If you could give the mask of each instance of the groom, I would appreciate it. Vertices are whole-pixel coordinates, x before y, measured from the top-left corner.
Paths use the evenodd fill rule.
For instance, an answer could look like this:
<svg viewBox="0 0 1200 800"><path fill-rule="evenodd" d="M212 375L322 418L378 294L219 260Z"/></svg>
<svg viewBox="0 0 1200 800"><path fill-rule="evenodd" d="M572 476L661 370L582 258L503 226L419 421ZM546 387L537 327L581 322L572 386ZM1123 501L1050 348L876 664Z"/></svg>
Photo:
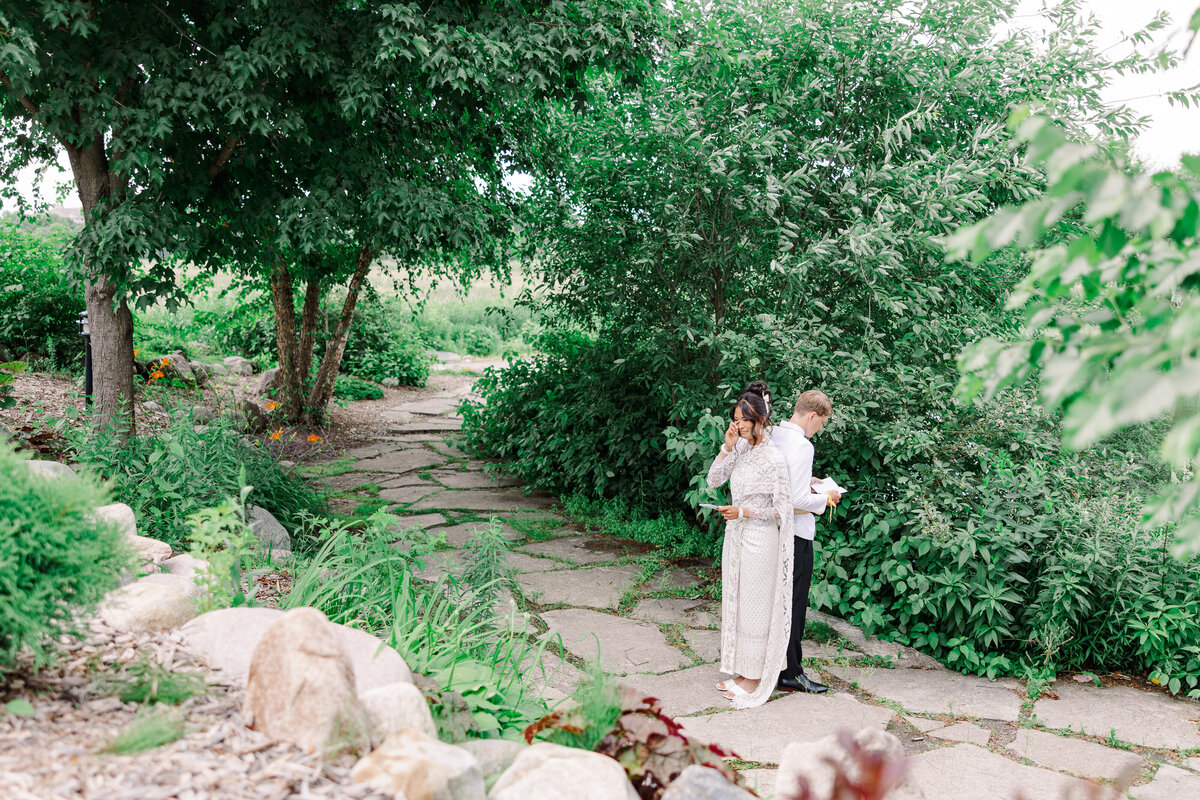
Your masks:
<svg viewBox="0 0 1200 800"><path fill-rule="evenodd" d="M828 687L806 676L802 664L802 642L804 634L809 591L813 569L813 541L815 537L815 517L825 510L828 505L836 505L842 496L836 491L818 494L811 491L814 448L810 440L822 427L831 415L832 407L829 397L819 390L810 390L800 394L790 419L774 427L770 435L771 442L782 452L788 468L794 511L795 546L791 629L786 669L779 677L777 686L780 690L825 693Z"/></svg>

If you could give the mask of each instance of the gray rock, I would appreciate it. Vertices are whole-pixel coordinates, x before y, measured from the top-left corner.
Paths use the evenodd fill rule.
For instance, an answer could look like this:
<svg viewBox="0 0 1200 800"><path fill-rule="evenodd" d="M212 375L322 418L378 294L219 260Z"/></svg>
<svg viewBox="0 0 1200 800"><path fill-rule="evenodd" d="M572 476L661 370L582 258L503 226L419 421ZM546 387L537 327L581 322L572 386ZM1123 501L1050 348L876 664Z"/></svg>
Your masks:
<svg viewBox="0 0 1200 800"><path fill-rule="evenodd" d="M621 678L621 683L641 693L645 696L658 698L663 709L670 716L678 718L712 708L725 709L729 704L714 687L723 677L716 665L706 664L659 675L643 674L631 674Z"/></svg>
<svg viewBox="0 0 1200 800"><path fill-rule="evenodd" d="M31 473L48 478L72 478L76 477L75 471L69 466L60 462L45 460L30 460L25 462Z"/></svg>
<svg viewBox="0 0 1200 800"><path fill-rule="evenodd" d="M155 401L146 401L141 404L144 411L152 413L163 414L167 413L166 409L159 403Z"/></svg>
<svg viewBox="0 0 1200 800"><path fill-rule="evenodd" d="M102 602L97 612L97 617L112 628L137 635L176 628L196 616L197 608L191 597L178 586L143 578L109 593Z"/></svg>
<svg viewBox="0 0 1200 800"><path fill-rule="evenodd" d="M256 385L255 391L258 396L270 396L272 392L279 388L279 381L278 377L280 369L279 367L274 367L263 372Z"/></svg>
<svg viewBox="0 0 1200 800"><path fill-rule="evenodd" d="M640 569L635 564L519 574L516 579L525 596L542 605L564 603L572 606L601 609L616 609L624 593L636 584Z"/></svg>
<svg viewBox="0 0 1200 800"><path fill-rule="evenodd" d="M624 769L612 758L593 752L541 742L524 749L497 781L488 796L488 800L616 800L638 800L638 796L629 782Z"/></svg>
<svg viewBox="0 0 1200 800"><path fill-rule="evenodd" d="M187 358L180 352L176 351L160 361L160 368L169 375L189 383L196 383L200 381Z"/></svg>
<svg viewBox="0 0 1200 800"><path fill-rule="evenodd" d="M398 388L400 384L399 380L394 377L386 377L381 381L381 385L387 388Z"/></svg>
<svg viewBox="0 0 1200 800"><path fill-rule="evenodd" d="M385 473L406 473L444 463L446 457L426 449L409 448L411 449L391 450L370 458L364 458L355 465L358 470Z"/></svg>
<svg viewBox="0 0 1200 800"><path fill-rule="evenodd" d="M197 385L203 385L207 384L212 375L205 364L196 362L188 362L194 374Z"/></svg>
<svg viewBox="0 0 1200 800"><path fill-rule="evenodd" d="M411 682L399 681L394 683L379 687L359 695L359 699L368 714L371 724L371 737L373 742L383 742L390 734L407 729L415 729L432 739L437 739L437 730L423 692Z"/></svg>
<svg viewBox="0 0 1200 800"><path fill-rule="evenodd" d="M699 657L703 663L712 663L720 660L720 632L709 630L693 630L689 629L684 631L683 636L688 645Z"/></svg>
<svg viewBox="0 0 1200 800"><path fill-rule="evenodd" d="M1200 733L1197 729L1197 719L1200 715L1200 707L1168 698L1164 694L1144 692L1128 687L1099 687L1057 681L1053 686L1058 699L1043 696L1035 703L1033 714L1038 723L1048 728L1068 729L1107 738L1112 732L1122 741L1146 747L1178 749L1200 748Z"/></svg>
<svg viewBox="0 0 1200 800"><path fill-rule="evenodd" d="M197 405L192 408L192 419L195 424L202 425L210 425L216 418L216 413L207 407L202 405Z"/></svg>
<svg viewBox="0 0 1200 800"><path fill-rule="evenodd" d="M731 783L716 769L694 764L683 770L675 780L670 783L660 800L753 800L754 796L745 790Z"/></svg>
<svg viewBox="0 0 1200 800"><path fill-rule="evenodd" d="M270 425L270 418L257 404L249 400L240 400L235 407L234 416L239 426L244 430L256 434L262 434Z"/></svg>
<svg viewBox="0 0 1200 800"><path fill-rule="evenodd" d="M298 608L282 614L269 625L254 648L248 674L242 712L248 726L274 740L292 743L309 752L363 752L369 749L369 720L355 694L355 677L353 667L329 621L321 612L311 608Z"/></svg>
<svg viewBox="0 0 1200 800"><path fill-rule="evenodd" d="M254 364L246 358L239 356L231 356L223 359L223 364L233 375L246 376L254 374L255 370Z"/></svg>
<svg viewBox="0 0 1200 800"><path fill-rule="evenodd" d="M922 789L927 800L1010 800L1018 796L1025 800L1060 800L1068 796L1087 797L1083 793L1085 782L1047 770L1023 765L970 744L966 743L925 752L909 758L909 778Z"/></svg>
<svg viewBox="0 0 1200 800"><path fill-rule="evenodd" d="M202 365L209 374L210 376L223 377L227 377L231 374L231 370L221 362L213 362Z"/></svg>
<svg viewBox="0 0 1200 800"><path fill-rule="evenodd" d="M195 557L189 554L181 554L160 562L161 566L167 573L186 578L194 583L198 576L207 571L210 562Z"/></svg>
<svg viewBox="0 0 1200 800"><path fill-rule="evenodd" d="M833 792L837 764L842 773L855 782L861 781L863 776L856 763L835 736L827 736L815 741L792 742L786 746L780 759L776 786L780 789L807 785L810 800L837 800ZM903 747L898 738L878 728L869 727L859 730L854 736L854 741L865 751L881 757L887 763L901 762L904 757ZM905 778L884 795L887 800L922 800L925 796L911 778Z"/></svg>
<svg viewBox="0 0 1200 800"><path fill-rule="evenodd" d="M133 535L127 535L124 539L140 560L160 564L171 558L172 554L172 548L164 542L148 537Z"/></svg>
<svg viewBox="0 0 1200 800"><path fill-rule="evenodd" d="M632 617L661 624L682 624L691 628L708 628L719 622L719 610L711 600L702 599L670 598L642 599L635 606L631 612Z"/></svg>
<svg viewBox="0 0 1200 800"><path fill-rule="evenodd" d="M152 583L176 588L191 600L196 600L200 598L202 593L201 589L193 580L181 575L160 572L148 575L140 579L140 582ZM191 616L195 616L194 612Z"/></svg>
<svg viewBox="0 0 1200 800"><path fill-rule="evenodd" d="M831 627L841 636L851 642L855 649L866 655L891 658L897 666L933 670L942 670L946 669L937 660L910 647L866 636L859 628L844 620L810 608L808 612L808 620L823 622Z"/></svg>
<svg viewBox="0 0 1200 800"><path fill-rule="evenodd" d="M245 685L252 653L268 627L284 614L280 609L239 607L212 611L197 617L179 630L185 648L206 662L212 670L218 670L225 681L234 685ZM412 673L398 652L367 632L333 624L334 631L353 666L356 694L360 695L395 682L412 682Z"/></svg>
<svg viewBox="0 0 1200 800"><path fill-rule="evenodd" d="M829 666L827 671L849 682L856 682L859 687L871 694L897 702L908 711L927 714L949 714L962 717L974 717L1010 721L1017 721L1022 701L1021 686L1015 679L1004 679L992 681L982 677L964 675L943 670L892 669Z"/></svg>
<svg viewBox="0 0 1200 800"><path fill-rule="evenodd" d="M380 747L356 763L351 772L351 778L405 800L484 800L486 796L483 774L479 762L472 754L460 747L444 743L413 730L393 733Z"/></svg>
<svg viewBox="0 0 1200 800"><path fill-rule="evenodd" d="M126 537L132 537L137 536L137 528L135 515L131 507L123 503L114 503L95 508L91 514L94 519L112 524ZM171 552L168 546L167 553Z"/></svg>
<svg viewBox="0 0 1200 800"><path fill-rule="evenodd" d="M641 550L633 542L592 536L574 536L557 538L533 543L520 548L520 552L557 559L579 565L616 561L627 558Z"/></svg>
<svg viewBox="0 0 1200 800"><path fill-rule="evenodd" d="M260 506L250 505L247 509L247 518L261 546L274 557L285 558L290 556L292 552L292 546L290 537L287 531L270 512Z"/></svg>
<svg viewBox="0 0 1200 800"><path fill-rule="evenodd" d="M991 732L987 729L975 724L967 722L961 722L951 725L932 729L927 732L929 736L944 740L971 743L985 748L990 740Z"/></svg>
<svg viewBox="0 0 1200 800"><path fill-rule="evenodd" d="M1200 797L1200 777L1173 766L1164 764L1159 767L1154 779L1150 783L1130 788L1128 793L1136 800L1194 800Z"/></svg>
<svg viewBox="0 0 1200 800"><path fill-rule="evenodd" d="M661 631L652 624L613 616L583 609L566 609L540 614L548 627L545 637L556 643L561 636L562 646L570 653L589 663L599 659L608 673L619 675L634 673L658 673L686 666L689 662L682 652L668 644Z"/></svg>
<svg viewBox="0 0 1200 800"><path fill-rule="evenodd" d="M1006 748L1018 756L1042 766L1088 778L1098 778L1117 779L1124 771L1139 768L1143 761L1137 754L1070 737L1060 736L1033 729L1024 728L1018 730L1015 738Z"/></svg>
<svg viewBox="0 0 1200 800"><path fill-rule="evenodd" d="M528 510L549 510L558 504L557 499L544 492L536 492L526 495L515 489L496 489L494 490L445 490L429 496L412 506L413 510L436 509L453 509L457 510L506 512Z"/></svg>
<svg viewBox="0 0 1200 800"><path fill-rule="evenodd" d="M456 745L473 755L479 763L484 777L485 785L490 785L512 764L521 751L528 747L524 743L501 739L470 739Z"/></svg>
<svg viewBox="0 0 1200 800"><path fill-rule="evenodd" d="M463 357L459 354L451 351L432 351L432 357L441 362L446 363L451 363L461 361Z"/></svg>
<svg viewBox="0 0 1200 800"><path fill-rule="evenodd" d="M845 693L831 693L823 695L797 693L774 699L757 708L725 712L676 720L684 725L684 735L702 742L716 743L745 760L772 763L778 763L785 746L791 742L817 739L832 735L844 729L856 732L869 726L883 731L894 714L890 709L864 704ZM710 682L707 690L718 703L723 702Z"/></svg>

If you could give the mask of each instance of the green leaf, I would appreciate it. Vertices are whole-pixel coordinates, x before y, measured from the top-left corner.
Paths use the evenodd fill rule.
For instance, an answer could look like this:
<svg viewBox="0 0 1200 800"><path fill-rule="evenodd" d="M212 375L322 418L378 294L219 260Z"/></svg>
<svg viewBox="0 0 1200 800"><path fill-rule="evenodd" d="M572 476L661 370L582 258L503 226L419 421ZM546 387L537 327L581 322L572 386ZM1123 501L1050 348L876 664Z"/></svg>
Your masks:
<svg viewBox="0 0 1200 800"><path fill-rule="evenodd" d="M15 699L6 703L5 707L7 711L16 716L23 717L31 717L36 715L36 708L26 700L22 699Z"/></svg>

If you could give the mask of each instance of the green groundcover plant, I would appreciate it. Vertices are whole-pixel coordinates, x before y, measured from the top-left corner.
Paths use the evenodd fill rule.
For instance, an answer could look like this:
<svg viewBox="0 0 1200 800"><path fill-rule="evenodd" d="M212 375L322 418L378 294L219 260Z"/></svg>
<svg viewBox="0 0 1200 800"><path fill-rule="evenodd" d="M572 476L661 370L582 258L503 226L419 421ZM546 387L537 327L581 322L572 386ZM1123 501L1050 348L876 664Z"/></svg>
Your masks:
<svg viewBox="0 0 1200 800"><path fill-rule="evenodd" d="M336 398L347 400L370 400L383 398L384 394L380 387L372 383L348 375L340 375L335 379L334 394Z"/></svg>
<svg viewBox="0 0 1200 800"><path fill-rule="evenodd" d="M25 648L38 666L53 656L56 637L77 631L81 621L108 591L116 588L121 574L131 567L132 560L115 525L92 518L91 510L110 502L107 492L87 473L74 478L48 478L35 472L7 444L0 444L0 672L6 671Z"/></svg>
<svg viewBox="0 0 1200 800"><path fill-rule="evenodd" d="M227 498L239 496L242 485L238 476L244 472L244 482L254 488L249 502L267 509L291 532L294 549L308 547L307 529L303 523L304 516L328 514L327 499L294 473L281 467L277 456L262 443L243 436L233 419L225 415L204 426L196 426L189 413L175 414L167 428L153 434L124 439L108 430L69 429L76 458L110 480L115 497L133 507L141 534L163 540L177 549L187 550L190 539L190 516L204 509L216 506Z"/></svg>
<svg viewBox="0 0 1200 800"><path fill-rule="evenodd" d="M66 270L63 253L69 242L65 236L44 239L11 223L0 223L0 306L4 311L0 316L0 361L5 360L5 350L9 358L44 359L47 365L57 368L73 367L81 361L83 350L78 332L77 314L83 310L83 295Z"/></svg>

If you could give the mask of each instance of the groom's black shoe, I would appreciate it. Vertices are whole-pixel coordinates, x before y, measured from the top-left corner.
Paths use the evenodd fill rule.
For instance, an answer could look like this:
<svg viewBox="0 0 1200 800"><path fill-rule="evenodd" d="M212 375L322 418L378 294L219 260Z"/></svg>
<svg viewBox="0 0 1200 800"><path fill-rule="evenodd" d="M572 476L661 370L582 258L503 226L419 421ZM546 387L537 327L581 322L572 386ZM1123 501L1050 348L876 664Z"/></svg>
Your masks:
<svg viewBox="0 0 1200 800"><path fill-rule="evenodd" d="M805 673L801 673L795 677L781 675L778 680L777 685L777 689L785 691L798 691L819 694L827 692L828 688L827 686L811 679Z"/></svg>

